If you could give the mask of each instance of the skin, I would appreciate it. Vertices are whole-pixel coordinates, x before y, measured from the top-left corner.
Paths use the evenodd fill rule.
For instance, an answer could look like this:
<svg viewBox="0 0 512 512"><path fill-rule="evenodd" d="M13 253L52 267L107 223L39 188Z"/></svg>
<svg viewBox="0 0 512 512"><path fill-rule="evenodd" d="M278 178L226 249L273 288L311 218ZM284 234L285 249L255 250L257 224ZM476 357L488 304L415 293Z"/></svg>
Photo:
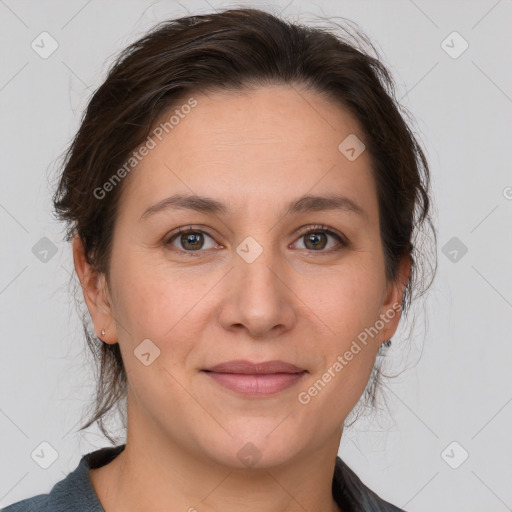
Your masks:
<svg viewBox="0 0 512 512"><path fill-rule="evenodd" d="M119 343L129 380L127 447L113 462L89 472L94 488L106 511L167 510L230 511L339 511L330 489L344 421L363 393L381 343L392 337L398 326L399 313L305 406L296 397L315 383L360 334L401 301L411 262L402 260L399 281L386 282L379 226L377 195L368 150L351 162L337 148L350 133L363 137L357 121L339 105L310 90L279 85L238 92L214 92L194 95L199 104L126 176L114 233L110 280L95 272L85 261L82 244L76 238L73 244L75 266L97 334L108 343ZM249 398L223 388L199 370L234 359L287 361L309 371L298 384L270 397ZM167 210L140 220L142 212L159 201L175 193L205 195L226 203L230 209L228 214L214 215L183 209ZM281 215L284 205L306 193L318 195L343 194L364 208L365 216L340 210ZM350 241L346 248L334 237L320 233L320 248L315 248L298 229L322 224L336 230ZM147 367L133 354L136 347L147 337L160 349L160 355ZM241 258L235 249L248 236L252 236L264 250L251 264ZM203 237L195 250L178 236L168 246L164 245L176 228L191 226ZM255 466L243 465L236 453L250 441L262 456Z"/></svg>

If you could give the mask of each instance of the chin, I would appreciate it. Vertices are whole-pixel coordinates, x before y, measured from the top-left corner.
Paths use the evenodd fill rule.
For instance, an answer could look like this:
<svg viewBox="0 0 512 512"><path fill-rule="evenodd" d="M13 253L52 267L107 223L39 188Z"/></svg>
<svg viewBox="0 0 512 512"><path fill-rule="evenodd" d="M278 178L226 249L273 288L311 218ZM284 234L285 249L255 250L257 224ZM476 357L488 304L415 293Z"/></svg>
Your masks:
<svg viewBox="0 0 512 512"><path fill-rule="evenodd" d="M299 431L290 432L290 425L284 425L286 420L280 424L278 419L268 420L270 419L252 419L249 424L238 424L237 428L228 428L232 437L224 436L222 440L214 441L208 448L211 453L213 447L212 457L219 463L234 468L243 468L266 469L286 463L298 453L304 440Z"/></svg>

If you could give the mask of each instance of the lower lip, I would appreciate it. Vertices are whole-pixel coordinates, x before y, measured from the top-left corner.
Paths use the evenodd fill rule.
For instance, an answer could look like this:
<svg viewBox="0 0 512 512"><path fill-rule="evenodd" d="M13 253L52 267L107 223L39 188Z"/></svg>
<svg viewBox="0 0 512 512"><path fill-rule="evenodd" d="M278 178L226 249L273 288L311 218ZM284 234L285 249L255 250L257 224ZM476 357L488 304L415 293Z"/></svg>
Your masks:
<svg viewBox="0 0 512 512"><path fill-rule="evenodd" d="M268 396L284 390L296 384L307 372L305 371L299 373L253 374L249 375L243 374L219 373L215 372L202 372L205 373L219 384L226 388L247 396Z"/></svg>

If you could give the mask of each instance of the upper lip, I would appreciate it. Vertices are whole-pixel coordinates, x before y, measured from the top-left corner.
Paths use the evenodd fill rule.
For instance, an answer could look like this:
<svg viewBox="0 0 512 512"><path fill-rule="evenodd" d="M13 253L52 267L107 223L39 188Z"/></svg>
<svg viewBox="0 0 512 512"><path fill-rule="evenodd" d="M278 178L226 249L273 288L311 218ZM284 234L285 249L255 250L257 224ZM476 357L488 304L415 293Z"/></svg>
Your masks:
<svg viewBox="0 0 512 512"><path fill-rule="evenodd" d="M256 374L294 373L304 372L305 370L294 365L283 361L277 360L255 363L245 360L233 360L227 362L221 363L206 369L203 371L208 371L220 373L249 374L249 375Z"/></svg>

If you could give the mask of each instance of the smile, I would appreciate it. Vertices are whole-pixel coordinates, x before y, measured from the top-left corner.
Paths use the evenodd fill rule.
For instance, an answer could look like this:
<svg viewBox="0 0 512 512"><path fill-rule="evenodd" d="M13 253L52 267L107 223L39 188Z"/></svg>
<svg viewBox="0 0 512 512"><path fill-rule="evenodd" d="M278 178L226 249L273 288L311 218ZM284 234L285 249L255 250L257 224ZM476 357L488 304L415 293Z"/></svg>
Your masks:
<svg viewBox="0 0 512 512"><path fill-rule="evenodd" d="M221 386L246 396L261 397L273 395L286 389L298 383L307 372L289 373L255 374L223 373L203 370L202 372L212 379Z"/></svg>

